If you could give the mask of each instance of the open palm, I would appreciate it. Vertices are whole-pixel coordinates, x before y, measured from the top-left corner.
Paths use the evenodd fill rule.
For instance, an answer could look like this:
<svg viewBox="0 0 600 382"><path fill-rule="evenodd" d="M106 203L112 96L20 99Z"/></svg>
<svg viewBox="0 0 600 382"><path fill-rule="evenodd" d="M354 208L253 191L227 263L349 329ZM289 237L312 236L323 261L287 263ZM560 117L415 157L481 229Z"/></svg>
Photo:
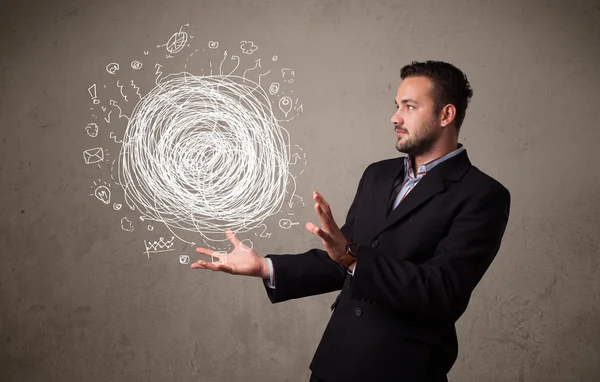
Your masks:
<svg viewBox="0 0 600 382"><path fill-rule="evenodd" d="M228 239L234 246L233 250L229 253L221 252L203 248L196 248L197 252L211 257L213 261L208 261L200 260L190 266L195 269L206 269L234 274L267 278L269 274L267 260L259 257L255 251L244 244L239 240L231 230L227 230L226 235Z"/></svg>

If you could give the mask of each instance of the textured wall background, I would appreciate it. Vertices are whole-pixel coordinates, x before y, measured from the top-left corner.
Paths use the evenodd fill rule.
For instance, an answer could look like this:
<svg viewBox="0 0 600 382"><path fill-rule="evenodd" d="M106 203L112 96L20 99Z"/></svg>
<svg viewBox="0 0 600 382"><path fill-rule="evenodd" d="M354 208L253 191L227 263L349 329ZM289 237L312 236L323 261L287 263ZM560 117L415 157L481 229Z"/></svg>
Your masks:
<svg viewBox="0 0 600 382"><path fill-rule="evenodd" d="M177 254L146 257L143 242L169 232L158 226L152 235L141 228L128 233L120 228L121 214L90 195L92 183L107 181L107 171L85 163L81 153L95 143L86 133L92 106L87 89L92 83L115 85L105 65L120 61L123 73L132 59L145 59L139 87L147 91L154 80L155 60L162 60L165 73L185 69L196 75L208 65L206 59L184 61L187 54L165 59L162 45L184 24L196 48L214 39L233 52L241 40L253 40L265 56L278 55L279 63L295 70L295 90L302 100L305 112L288 124L292 144L302 146L307 159L296 193L308 201L314 188L328 197L339 221L344 217L362 171L370 162L397 155L390 119L401 66L413 60L440 59L456 64L467 73L475 93L460 137L475 165L504 183L513 195L512 215L501 252L477 289L467 313L459 320L460 354L450 376L452 381L600 381L600 175L596 150L599 139L600 2L596 1L249 1L20 1L3 1L0 10L0 377L1 381L306 381L309 363L328 318L333 294L275 305L269 303L259 280L191 270L177 261ZM287 230L273 228L270 240L248 233L259 254L301 251L320 244L303 230L303 222L314 219L310 202L305 208L295 207L298 224ZM107 147L112 143L102 123L98 141ZM193 248L179 245L176 250L194 257Z"/></svg>

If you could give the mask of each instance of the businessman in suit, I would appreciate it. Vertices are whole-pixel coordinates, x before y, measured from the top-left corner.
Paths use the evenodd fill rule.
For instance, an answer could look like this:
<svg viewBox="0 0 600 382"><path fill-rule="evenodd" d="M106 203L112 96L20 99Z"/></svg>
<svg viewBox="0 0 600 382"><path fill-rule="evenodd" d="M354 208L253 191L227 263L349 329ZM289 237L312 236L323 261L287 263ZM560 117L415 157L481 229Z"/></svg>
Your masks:
<svg viewBox="0 0 600 382"><path fill-rule="evenodd" d="M456 360L458 351L455 323L466 309L472 292L490 265L499 250L509 217L510 193L503 185L471 164L464 146L458 143L458 135L473 91L464 73L451 64L438 61L412 62L403 67L395 101L397 108L391 120L396 134L398 151L407 155L370 164L364 172L341 230L333 219L330 206L318 192L314 192L315 209L321 224L306 223L307 230L321 238L325 250L313 249L301 254L269 255L263 258L245 246L228 230L227 236L235 247L232 253L224 255L199 247L198 252L220 260L216 262L200 260L191 267L263 278L269 299L274 303L341 290L332 306L332 315L311 363L311 381L335 382L340 381L447 381L446 375Z"/></svg>

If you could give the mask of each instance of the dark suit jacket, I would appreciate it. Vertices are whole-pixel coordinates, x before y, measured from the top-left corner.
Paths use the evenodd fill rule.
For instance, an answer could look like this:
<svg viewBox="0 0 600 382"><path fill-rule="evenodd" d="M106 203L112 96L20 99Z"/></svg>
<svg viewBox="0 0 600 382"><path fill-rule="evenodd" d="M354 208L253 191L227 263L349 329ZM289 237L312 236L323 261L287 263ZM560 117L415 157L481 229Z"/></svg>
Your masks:
<svg viewBox="0 0 600 382"><path fill-rule="evenodd" d="M443 381L456 359L458 350L455 323L465 310L472 292L498 252L509 216L510 193L504 186L472 165L465 151L437 165L426 174L394 211L388 214L393 182L403 170L403 158L382 161L369 165L362 177L342 231L347 239L359 243L360 249L354 277L341 269L323 250L315 249L296 255L267 255L273 262L276 289L265 288L272 303L339 290L343 290L332 307L334 311L310 366L313 373L326 381Z"/></svg>

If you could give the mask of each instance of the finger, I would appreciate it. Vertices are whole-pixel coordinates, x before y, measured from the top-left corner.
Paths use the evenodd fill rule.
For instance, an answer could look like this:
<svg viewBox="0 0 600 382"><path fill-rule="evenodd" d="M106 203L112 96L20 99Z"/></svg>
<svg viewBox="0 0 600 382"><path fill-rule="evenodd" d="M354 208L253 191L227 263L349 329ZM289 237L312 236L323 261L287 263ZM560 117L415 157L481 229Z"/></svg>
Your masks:
<svg viewBox="0 0 600 382"><path fill-rule="evenodd" d="M209 256L213 258L221 259L221 257L225 254L222 252L216 251L204 248L198 248L197 247L196 252Z"/></svg>
<svg viewBox="0 0 600 382"><path fill-rule="evenodd" d="M229 241L236 247L242 242L235 236L234 232L229 229L226 232L226 236Z"/></svg>
<svg viewBox="0 0 600 382"><path fill-rule="evenodd" d="M318 217L320 221L323 228L329 231L332 224L332 223L335 224L330 214L327 214L319 203L316 203L314 207Z"/></svg>
<svg viewBox="0 0 600 382"><path fill-rule="evenodd" d="M319 237L323 240L327 242L331 242L332 238L328 233L320 228L314 224L310 222L306 223L305 228L310 232Z"/></svg>
<svg viewBox="0 0 600 382"><path fill-rule="evenodd" d="M313 197L316 203L319 204L324 214L328 216L328 217L332 217L331 208L329 204L325 200L322 196L321 194L316 191L314 191L314 193Z"/></svg>
<svg viewBox="0 0 600 382"><path fill-rule="evenodd" d="M324 205L326 209L330 209L330 205L318 191L314 191L314 195L315 201L316 201Z"/></svg>
<svg viewBox="0 0 600 382"><path fill-rule="evenodd" d="M233 270L231 266L223 264L207 262L202 260L198 260L196 263L192 264L192 268L197 269L208 269L213 271L217 271L229 273L233 273Z"/></svg>

